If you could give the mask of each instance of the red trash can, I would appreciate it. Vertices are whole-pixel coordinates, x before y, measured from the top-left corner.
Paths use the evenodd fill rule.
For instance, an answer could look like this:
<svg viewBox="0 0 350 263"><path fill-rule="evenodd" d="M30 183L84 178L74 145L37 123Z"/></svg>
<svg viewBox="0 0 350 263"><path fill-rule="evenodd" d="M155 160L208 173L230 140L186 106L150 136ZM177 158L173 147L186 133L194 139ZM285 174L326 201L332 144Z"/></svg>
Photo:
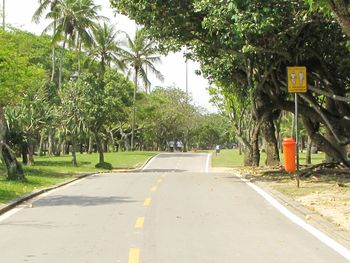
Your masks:
<svg viewBox="0 0 350 263"><path fill-rule="evenodd" d="M284 164L285 170L289 173L294 173L296 170L296 147L296 143L294 139L292 138L284 138L282 144L283 148L284 160Z"/></svg>

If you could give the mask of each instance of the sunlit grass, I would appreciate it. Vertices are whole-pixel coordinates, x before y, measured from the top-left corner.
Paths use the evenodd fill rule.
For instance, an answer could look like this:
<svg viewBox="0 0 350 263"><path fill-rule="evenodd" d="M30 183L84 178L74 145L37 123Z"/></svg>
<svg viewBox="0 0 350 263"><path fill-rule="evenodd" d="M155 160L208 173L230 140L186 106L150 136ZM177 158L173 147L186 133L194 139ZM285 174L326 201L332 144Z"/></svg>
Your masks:
<svg viewBox="0 0 350 263"><path fill-rule="evenodd" d="M4 172L4 168L0 166L0 193L0 204L17 198L35 190L60 183L77 176L82 173L99 172L106 171L102 169L96 169L95 165L98 161L98 154L77 154L78 166L74 167L71 163L72 156L65 155L67 156L51 157L47 156L39 157L35 157L35 164L32 166L23 166L26 177L26 181L9 181L5 179ZM130 169L139 167L149 158L155 154L154 152L121 152L117 153L105 153L105 162L111 163L114 169Z"/></svg>
<svg viewBox="0 0 350 263"><path fill-rule="evenodd" d="M241 156L238 149L225 149L220 151L220 153L216 155L215 151L211 154L213 154L212 159L212 166L215 167L232 167L243 166L244 164L244 157L243 152ZM321 163L325 158L325 157L324 153L319 153L315 154L312 154L312 164L314 164ZM306 153L304 152L299 154L299 161L301 165L306 164ZM266 153L261 151L260 156L260 166L263 166L265 162L266 157ZM283 154L281 152L280 156L281 164L283 164L284 160Z"/></svg>

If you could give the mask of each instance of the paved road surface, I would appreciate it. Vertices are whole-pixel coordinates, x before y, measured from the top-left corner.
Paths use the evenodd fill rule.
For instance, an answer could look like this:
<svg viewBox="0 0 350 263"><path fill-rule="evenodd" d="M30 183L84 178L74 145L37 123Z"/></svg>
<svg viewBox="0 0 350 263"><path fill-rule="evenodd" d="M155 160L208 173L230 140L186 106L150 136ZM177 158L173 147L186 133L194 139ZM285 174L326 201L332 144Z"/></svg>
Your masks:
<svg viewBox="0 0 350 263"><path fill-rule="evenodd" d="M150 163L142 173L121 173L97 175L59 189L32 201L33 205L23 206L0 218L0 262L12 263L23 262L54 263L78 263L82 262L101 263L229 263L287 262L310 263L336 263L348 261L281 214L265 200L238 178L229 174L206 173L208 159L206 154L187 154L176 153L160 155Z"/></svg>

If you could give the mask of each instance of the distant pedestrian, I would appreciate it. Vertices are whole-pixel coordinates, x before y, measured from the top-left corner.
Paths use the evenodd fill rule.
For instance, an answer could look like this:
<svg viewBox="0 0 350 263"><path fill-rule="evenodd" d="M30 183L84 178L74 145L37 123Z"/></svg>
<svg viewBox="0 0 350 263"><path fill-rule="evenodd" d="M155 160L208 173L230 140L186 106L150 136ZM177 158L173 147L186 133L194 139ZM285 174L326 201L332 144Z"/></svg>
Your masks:
<svg viewBox="0 0 350 263"><path fill-rule="evenodd" d="M220 154L220 145L216 145L215 148L216 152L216 156L219 152Z"/></svg>

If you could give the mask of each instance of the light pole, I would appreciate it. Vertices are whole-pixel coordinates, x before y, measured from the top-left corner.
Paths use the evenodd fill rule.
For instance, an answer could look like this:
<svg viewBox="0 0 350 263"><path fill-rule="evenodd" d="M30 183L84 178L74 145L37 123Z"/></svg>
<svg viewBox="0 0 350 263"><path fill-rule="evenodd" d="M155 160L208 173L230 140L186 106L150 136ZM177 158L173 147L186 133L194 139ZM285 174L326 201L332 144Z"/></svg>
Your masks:
<svg viewBox="0 0 350 263"><path fill-rule="evenodd" d="M3 4L2 8L3 10L2 9L3 13L3 30L5 30L5 0L3 0Z"/></svg>
<svg viewBox="0 0 350 263"><path fill-rule="evenodd" d="M186 101L188 104L188 59L186 55Z"/></svg>
<svg viewBox="0 0 350 263"><path fill-rule="evenodd" d="M187 107L189 102L188 85L188 55L186 52L186 58L185 62L186 66L186 107ZM185 133L185 138L184 151L187 152L188 148L188 132L189 134L188 128L186 128Z"/></svg>

